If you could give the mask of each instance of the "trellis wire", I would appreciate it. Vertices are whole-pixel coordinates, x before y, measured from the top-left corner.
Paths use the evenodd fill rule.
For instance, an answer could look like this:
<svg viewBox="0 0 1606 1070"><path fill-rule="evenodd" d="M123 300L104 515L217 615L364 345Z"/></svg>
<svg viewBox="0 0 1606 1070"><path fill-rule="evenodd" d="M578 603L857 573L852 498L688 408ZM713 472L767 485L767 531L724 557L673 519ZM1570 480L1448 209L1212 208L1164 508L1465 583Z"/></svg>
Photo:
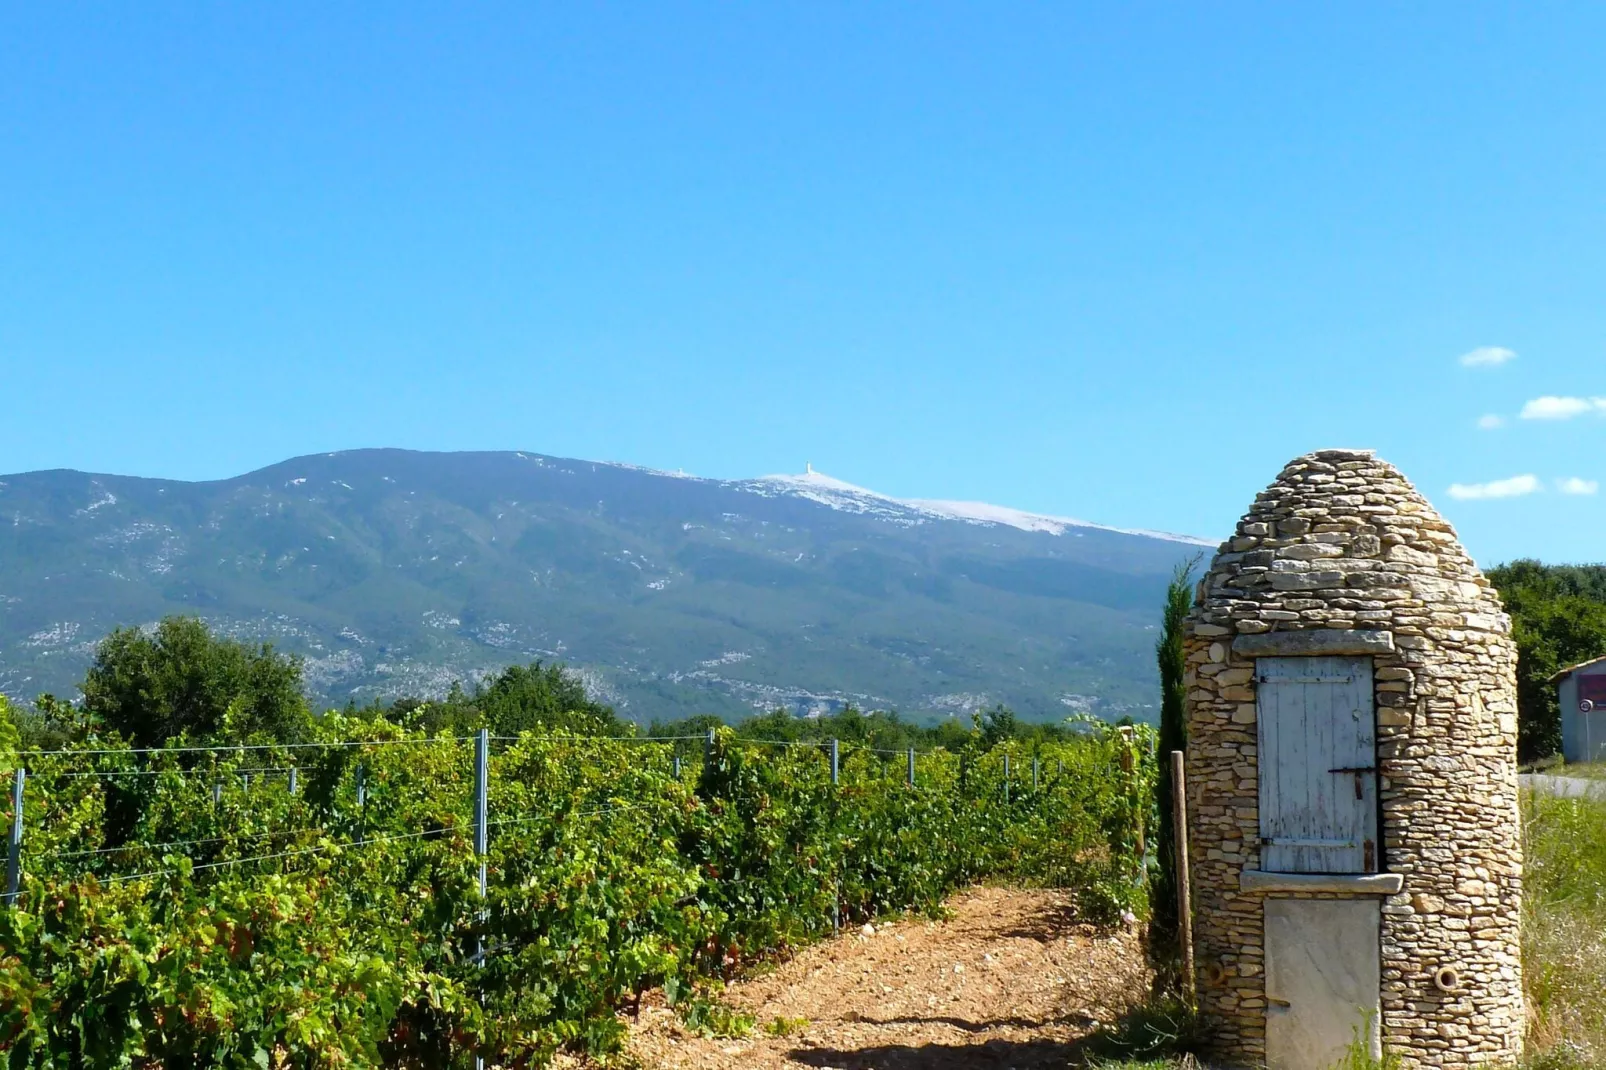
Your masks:
<svg viewBox="0 0 1606 1070"><path fill-rule="evenodd" d="M328 749L370 746L405 745L424 745L448 742L456 743L470 741L475 737L443 737L417 739L361 740L308 743L285 743L242 745L135 748L47 749L18 750L18 755L49 756L132 755L206 753L232 753L267 750Z"/></svg>
<svg viewBox="0 0 1606 1070"><path fill-rule="evenodd" d="M47 777L51 778L74 779L101 777L174 775L184 777L221 776L225 775L246 776L268 773L293 771L296 767L290 766L276 767L259 767L240 769L219 769L207 767L183 769L107 770L60 773L36 773L36 778Z"/></svg>
<svg viewBox="0 0 1606 1070"><path fill-rule="evenodd" d="M555 742L587 742L608 743L671 742L701 740L706 739L705 735L650 736L593 736L567 735L545 735L525 734L516 736L500 735L487 737L493 741L517 742L528 741Z"/></svg>
<svg viewBox="0 0 1606 1070"><path fill-rule="evenodd" d="M516 825L545 820L559 822L573 818L594 816L651 809L650 804L623 804L594 810L584 811L575 811L559 814L533 814L522 817L491 820L487 823L487 827L492 828L508 825Z"/></svg>
<svg viewBox="0 0 1606 1070"><path fill-rule="evenodd" d="M361 838L357 840L326 844L306 848L193 865L191 872L319 853L350 847L358 847L376 843L420 838L456 831L456 825L434 829ZM115 875L105 878L107 883L116 883L176 873L176 869L168 868L127 875Z"/></svg>
<svg viewBox="0 0 1606 1070"><path fill-rule="evenodd" d="M221 836L179 841L148 843L141 842L108 847L56 853L54 857L60 859L94 856L115 853L125 853L138 850L151 850L204 845L232 841L246 841L327 831L324 826L308 826L296 829L270 831L236 836Z"/></svg>
<svg viewBox="0 0 1606 1070"><path fill-rule="evenodd" d="M484 833L495 826L600 815L648 808L648 804L620 804L601 809L488 820L488 769L483 763L491 741L559 741L672 743L702 740L711 748L716 733L653 737L491 736L483 729L471 737L442 737L424 740L367 740L316 744L246 745L227 747L94 749L22 752L41 756L198 753L221 754L277 749L340 748L407 743L411 744L476 742L475 828L477 853L483 858L489 846ZM328 832L322 826L151 843L138 842L55 854L59 860L199 846L229 842L247 842ZM858 744L843 745L839 740L784 740L736 737L733 743L814 749L828 757L832 784L839 783L842 750L907 756L907 786L916 789L917 757L935 750L877 748ZM339 843L196 864L191 871L207 870L383 842L432 835L451 830L449 826L441 829L371 837L362 832L357 839ZM105 770L44 775L63 778L174 774L192 776L231 774L248 778L252 774L287 772L294 792L296 766L264 766L245 769L217 769ZM8 871L7 900L13 899L20 880L21 811L14 803L13 848ZM366 806L366 767L360 763L355 770L358 807ZM167 869L107 877L107 881L128 881L175 871ZM1010 797L1010 761L1007 753L1003 763L1005 801ZM18 768L13 796L20 796L25 770ZM1033 757L1033 787L1039 785L1040 761ZM221 799L222 781L213 780L213 800Z"/></svg>

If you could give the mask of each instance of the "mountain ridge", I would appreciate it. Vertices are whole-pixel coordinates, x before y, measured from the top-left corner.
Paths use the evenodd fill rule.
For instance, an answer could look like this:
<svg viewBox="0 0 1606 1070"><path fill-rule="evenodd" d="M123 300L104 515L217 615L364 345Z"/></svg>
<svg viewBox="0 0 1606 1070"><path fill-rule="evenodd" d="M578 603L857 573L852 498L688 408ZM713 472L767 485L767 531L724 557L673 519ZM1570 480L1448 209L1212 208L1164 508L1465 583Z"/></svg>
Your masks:
<svg viewBox="0 0 1606 1070"><path fill-rule="evenodd" d="M441 453L377 449L306 455L226 479L194 482L55 470L0 476L0 689L24 698L39 690L69 691L99 636L115 625L145 624L169 612L196 612L224 633L271 640L306 657L309 685L320 702L439 691L517 660L564 660L599 694L641 719L703 711L735 716L755 708L830 709L849 701L919 714L950 714L999 700L1040 718L1078 709L1141 710L1150 686L1148 618L1171 568L1202 542L1186 537L1131 531L978 503L900 500L817 473L727 481L519 451Z"/></svg>

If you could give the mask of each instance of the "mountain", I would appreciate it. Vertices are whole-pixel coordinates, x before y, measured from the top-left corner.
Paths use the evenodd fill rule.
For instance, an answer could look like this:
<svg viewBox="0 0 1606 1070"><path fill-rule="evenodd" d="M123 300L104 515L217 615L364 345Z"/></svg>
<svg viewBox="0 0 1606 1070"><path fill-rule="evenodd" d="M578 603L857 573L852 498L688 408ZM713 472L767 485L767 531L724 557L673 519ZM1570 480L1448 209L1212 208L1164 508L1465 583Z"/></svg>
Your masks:
<svg viewBox="0 0 1606 1070"><path fill-rule="evenodd" d="M171 613L199 614L225 635L271 641L305 657L308 686L322 702L437 693L516 661L559 660L582 672L593 691L639 720L708 711L734 717L760 708L827 709L845 704L947 715L1002 701L1029 718L1061 717L1073 711L1138 712L1153 700L1153 621L1172 567L1200 547L1195 539L1107 527L976 503L897 500L816 473L727 481L517 452L443 454L376 449L301 457L233 479L195 483L56 470L0 477L0 689L12 695L72 694L97 640L114 626L147 624Z"/></svg>

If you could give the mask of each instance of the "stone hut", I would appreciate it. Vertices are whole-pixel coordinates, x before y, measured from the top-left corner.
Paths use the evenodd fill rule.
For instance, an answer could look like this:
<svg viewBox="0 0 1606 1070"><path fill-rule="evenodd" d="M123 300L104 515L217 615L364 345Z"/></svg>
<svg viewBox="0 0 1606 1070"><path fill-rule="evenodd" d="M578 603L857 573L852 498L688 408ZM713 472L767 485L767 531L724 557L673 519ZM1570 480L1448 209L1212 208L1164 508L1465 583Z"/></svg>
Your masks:
<svg viewBox="0 0 1606 1070"><path fill-rule="evenodd" d="M1520 1054L1525 1024L1518 945L1522 865L1516 769L1515 649L1499 597L1463 549L1450 526L1396 469L1367 451L1326 450L1295 459L1254 502L1203 578L1187 629L1189 823L1198 1001L1225 1063L1283 1070L1324 1070L1357 1039L1375 1053L1387 1046L1410 1068L1497 1064Z"/></svg>

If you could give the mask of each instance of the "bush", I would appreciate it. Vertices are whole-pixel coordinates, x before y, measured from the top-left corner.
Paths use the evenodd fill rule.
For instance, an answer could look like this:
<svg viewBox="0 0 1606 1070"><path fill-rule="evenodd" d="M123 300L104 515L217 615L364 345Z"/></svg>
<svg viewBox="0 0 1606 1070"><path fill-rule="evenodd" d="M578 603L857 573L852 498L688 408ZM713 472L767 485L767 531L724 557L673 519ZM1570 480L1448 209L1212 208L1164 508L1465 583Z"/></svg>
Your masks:
<svg viewBox="0 0 1606 1070"><path fill-rule="evenodd" d="M101 641L83 685L83 711L139 747L155 747L181 735L237 741L253 737L282 741L304 739L311 721L301 694L301 664L299 658L278 653L268 644L254 646L212 636L199 618L169 617L161 622L152 635L137 629L118 629Z"/></svg>

